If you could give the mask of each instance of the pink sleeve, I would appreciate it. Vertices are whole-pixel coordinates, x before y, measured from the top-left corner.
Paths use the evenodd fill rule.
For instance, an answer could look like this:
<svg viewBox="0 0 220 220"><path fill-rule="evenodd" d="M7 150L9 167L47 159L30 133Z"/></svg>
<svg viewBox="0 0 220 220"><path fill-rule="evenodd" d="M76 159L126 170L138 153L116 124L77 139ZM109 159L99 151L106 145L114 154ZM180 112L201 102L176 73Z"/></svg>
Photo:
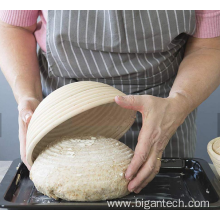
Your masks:
<svg viewBox="0 0 220 220"><path fill-rule="evenodd" d="M196 10L196 30L193 36L199 38L212 38L220 36L220 10Z"/></svg>
<svg viewBox="0 0 220 220"><path fill-rule="evenodd" d="M30 26L36 23L39 14L39 10L0 10L0 20L6 23L16 26Z"/></svg>

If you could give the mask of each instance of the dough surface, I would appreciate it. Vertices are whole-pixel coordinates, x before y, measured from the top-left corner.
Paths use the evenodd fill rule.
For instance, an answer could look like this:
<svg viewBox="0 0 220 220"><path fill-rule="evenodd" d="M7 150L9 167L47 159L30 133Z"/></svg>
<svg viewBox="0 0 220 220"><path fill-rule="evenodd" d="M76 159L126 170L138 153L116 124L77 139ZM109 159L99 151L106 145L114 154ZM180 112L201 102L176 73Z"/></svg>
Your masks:
<svg viewBox="0 0 220 220"><path fill-rule="evenodd" d="M85 137L76 137L72 138L66 137L57 140L49 144L45 150L41 152L35 161L30 172L30 176L37 190L50 197L57 199L59 198L70 201L96 201L123 197L130 193L127 189L128 182L124 176L126 170L133 156L133 151L126 145L112 138L84 136Z"/></svg>

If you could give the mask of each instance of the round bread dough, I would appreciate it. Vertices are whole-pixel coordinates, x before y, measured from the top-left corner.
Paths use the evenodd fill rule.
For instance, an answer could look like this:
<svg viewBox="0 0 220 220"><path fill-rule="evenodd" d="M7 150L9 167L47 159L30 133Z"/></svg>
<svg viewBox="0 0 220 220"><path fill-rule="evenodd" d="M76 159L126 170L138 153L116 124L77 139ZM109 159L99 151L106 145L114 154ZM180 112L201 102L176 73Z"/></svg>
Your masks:
<svg viewBox="0 0 220 220"><path fill-rule="evenodd" d="M124 174L133 156L133 152L129 147L115 139L98 136L98 137L85 136L81 137L65 137L57 140L49 144L45 150L41 152L35 161L30 172L30 177L38 191L46 195L55 199L59 199L59 198L70 201L96 201L123 197L129 193L127 188L128 182L125 177Z"/></svg>

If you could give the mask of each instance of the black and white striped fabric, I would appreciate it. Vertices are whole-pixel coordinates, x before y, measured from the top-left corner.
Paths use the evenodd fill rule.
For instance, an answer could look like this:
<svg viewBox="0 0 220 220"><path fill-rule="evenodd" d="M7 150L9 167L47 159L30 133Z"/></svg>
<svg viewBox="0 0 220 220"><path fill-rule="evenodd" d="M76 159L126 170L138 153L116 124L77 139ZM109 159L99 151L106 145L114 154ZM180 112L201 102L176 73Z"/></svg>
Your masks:
<svg viewBox="0 0 220 220"><path fill-rule="evenodd" d="M193 34L195 30L195 15L194 11L48 11L47 44L47 52L39 51L39 61L41 69L41 76L43 92L44 96L64 85L78 81L88 80L106 83L120 90L126 94L130 94L141 95L146 94L161 97L167 97L175 79L180 64L183 58L185 45L189 35ZM173 136L166 148L163 156L168 157L193 157L196 143L196 125L195 127L196 109L186 119ZM134 149L136 145L138 136L142 123L141 115L138 113L136 121L127 133L120 140Z"/></svg>

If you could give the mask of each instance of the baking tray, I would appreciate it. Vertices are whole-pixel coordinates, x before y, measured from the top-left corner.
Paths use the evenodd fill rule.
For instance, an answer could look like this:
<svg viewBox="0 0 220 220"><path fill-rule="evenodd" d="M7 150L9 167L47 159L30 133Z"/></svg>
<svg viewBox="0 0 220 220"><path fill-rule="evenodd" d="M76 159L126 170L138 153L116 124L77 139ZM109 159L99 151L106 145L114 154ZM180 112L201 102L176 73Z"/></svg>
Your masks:
<svg viewBox="0 0 220 220"><path fill-rule="evenodd" d="M18 159L14 160L0 185L0 208L15 209L220 209L220 183L210 168L207 162L201 159L171 159L167 158L162 160L161 168L159 173L151 183L150 183L138 194L133 193L120 199L96 202L70 202L62 200L55 200L47 197L37 191L29 177L29 172L23 163Z"/></svg>

